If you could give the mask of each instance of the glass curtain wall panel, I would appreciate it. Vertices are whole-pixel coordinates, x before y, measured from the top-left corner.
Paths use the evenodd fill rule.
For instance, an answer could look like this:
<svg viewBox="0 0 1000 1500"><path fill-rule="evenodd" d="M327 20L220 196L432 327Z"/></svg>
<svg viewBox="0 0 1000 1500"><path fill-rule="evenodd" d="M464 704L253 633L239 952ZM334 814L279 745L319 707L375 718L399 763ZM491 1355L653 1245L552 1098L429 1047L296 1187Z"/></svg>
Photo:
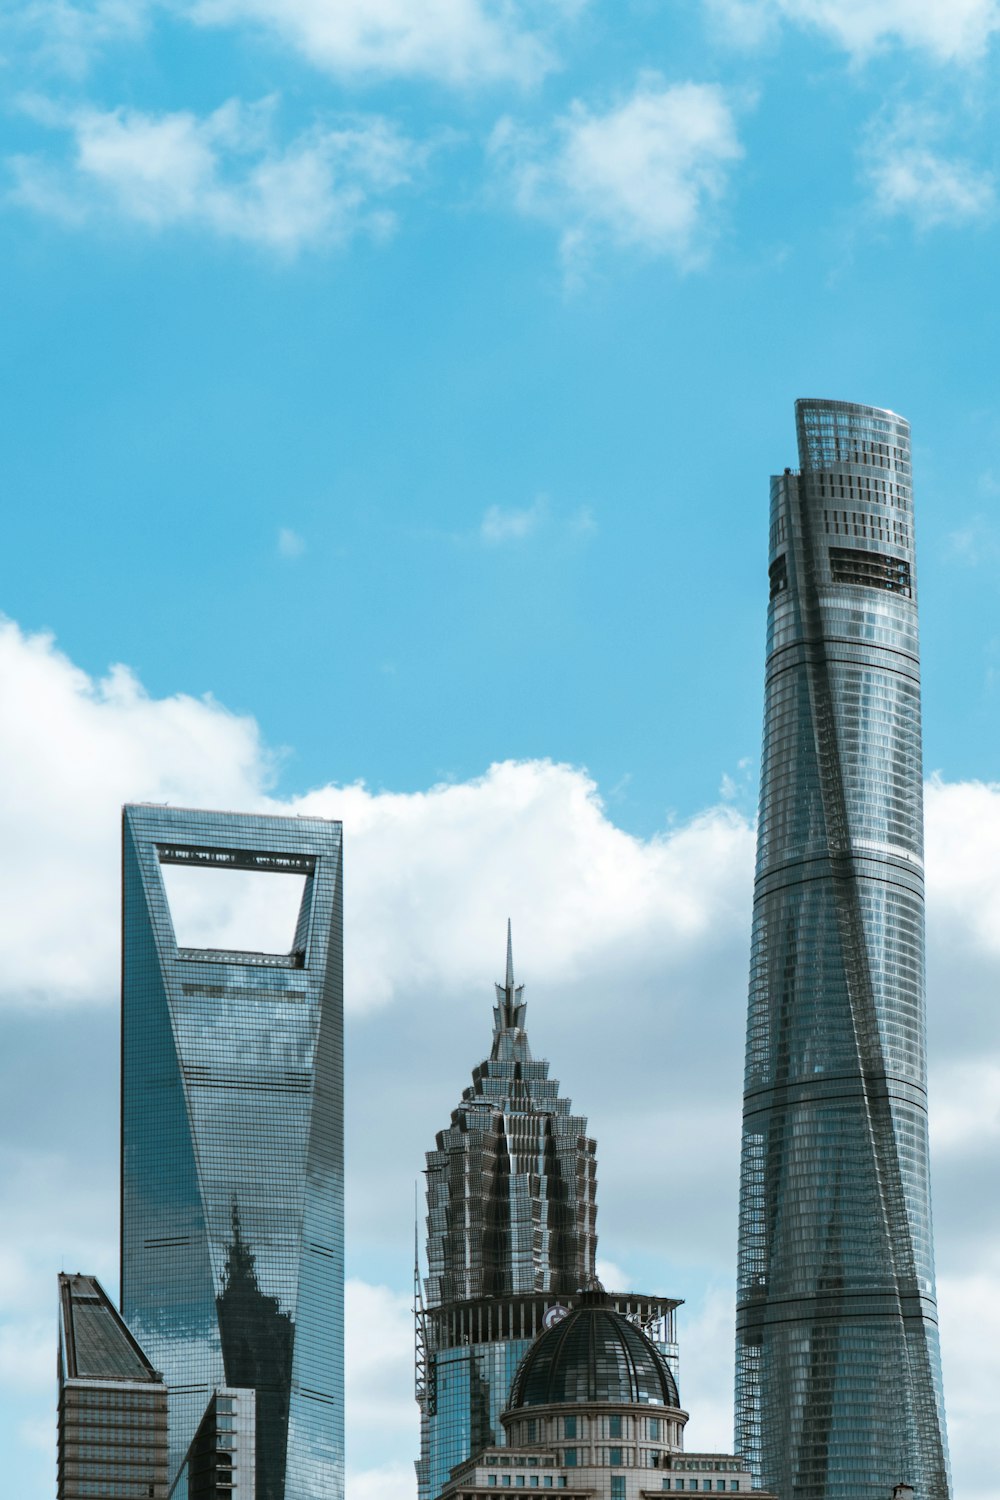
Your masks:
<svg viewBox="0 0 1000 1500"><path fill-rule="evenodd" d="M341 826L324 820L206 812L143 805L126 807L123 824L123 910L121 1274L123 1314L170 1387L170 1477L175 1479L213 1391L225 1387L253 1390L256 1410L256 1493L259 1500L339 1500L343 1492L343 1138ZM252 919L262 933L297 881L302 897L284 942L233 944L227 914L241 880L253 885ZM164 876L195 883L178 891L174 912ZM221 936L210 933L207 916L215 912Z"/></svg>
<svg viewBox="0 0 1000 1500"><path fill-rule="evenodd" d="M787 1500L883 1500L900 1481L912 1485L922 1500L947 1500L950 1485L939 1356L929 1184L925 1041L923 844L920 678L909 426L892 412L847 403L806 400L796 406L800 469L772 480L765 720L747 1037L739 1242L736 1444L760 1482Z"/></svg>

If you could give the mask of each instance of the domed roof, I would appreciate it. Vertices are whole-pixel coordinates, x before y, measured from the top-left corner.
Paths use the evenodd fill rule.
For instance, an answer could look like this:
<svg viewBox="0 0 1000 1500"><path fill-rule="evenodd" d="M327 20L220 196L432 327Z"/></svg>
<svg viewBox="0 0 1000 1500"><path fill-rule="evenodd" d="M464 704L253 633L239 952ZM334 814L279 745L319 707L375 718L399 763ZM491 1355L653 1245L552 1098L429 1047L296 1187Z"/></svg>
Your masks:
<svg viewBox="0 0 1000 1500"><path fill-rule="evenodd" d="M535 1340L520 1364L511 1388L508 1409L555 1404L636 1404L680 1407L676 1383L661 1354L641 1329L611 1307L606 1294L584 1293L579 1306Z"/></svg>

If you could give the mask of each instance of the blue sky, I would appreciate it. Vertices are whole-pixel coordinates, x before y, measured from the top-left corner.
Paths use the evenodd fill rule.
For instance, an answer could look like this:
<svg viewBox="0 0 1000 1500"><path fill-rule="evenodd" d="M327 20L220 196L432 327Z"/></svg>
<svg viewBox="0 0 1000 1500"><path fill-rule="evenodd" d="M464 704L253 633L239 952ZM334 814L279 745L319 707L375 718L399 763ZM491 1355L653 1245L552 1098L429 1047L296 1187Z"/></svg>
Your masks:
<svg viewBox="0 0 1000 1500"><path fill-rule="evenodd" d="M477 772L499 755L550 755L588 765L637 831L702 805L725 767L755 752L759 726L759 616L767 474L792 459L790 404L797 394L839 395L894 406L912 419L919 460L926 667L945 712L928 716L928 765L975 772L994 730L997 639L987 578L996 571L994 105L990 5L900 7L896 26L864 21L893 7L742 4L735 19L698 3L540 5L501 12L474 4L386 6L410 37L324 39L331 4L119 4L90 8L19 6L6 23L6 199L2 219L5 434L0 463L14 531L3 562L3 607L26 626L54 628L75 659L93 671L125 658L153 691L205 691L257 715L270 742L289 746L280 784L300 790L332 775L403 789ZM857 14L852 28L807 23L824 10ZM474 19L497 28L479 53ZM971 657L960 678L949 666L960 647ZM301 35L267 18L299 14Z"/></svg>
<svg viewBox="0 0 1000 1500"><path fill-rule="evenodd" d="M448 1034L412 1089L415 1148L391 1170L400 1223L373 1204L361 1147L355 1173L355 1304L395 1351L395 1385L369 1369L356 1342L353 1500L405 1495L414 1435L405 1385L408 1185L482 1049L507 912L514 916L542 1049L599 1134L604 1251L631 1278L687 1298L703 1352L691 1358L709 1440L727 1439L738 1091L763 660L768 475L794 461L793 398L824 395L892 406L913 422L929 773L941 773L934 792L931 1033L940 1039L944 1169L937 1178L940 1254L952 1296L953 1433L958 1500L997 1483L980 1437L972 1308L998 1296L1000 1264L971 1226L998 1148L997 911L1000 475L996 337L998 0L19 0L0 17L0 322L0 478L7 533L0 561L3 827L11 862L1 1018L10 1073L1 1147L10 1196L32 1171L54 1187L11 1218L13 1309L0 1308L0 1350L31 1347L51 1370L47 1256L74 1251L113 1278L114 1160L91 1183L86 1232L45 1226L79 1167L58 1109L43 1123L20 1085L27 1057L49 1068L66 1111L83 1106L72 1064L81 1047L101 1080L94 1128L114 1155L114 808L136 796L232 805L307 805L355 819L354 1035L357 1121L375 1131L379 1059L428 1039L412 1016L415 996ZM622 1086L609 1084L575 1020L597 1025L609 990L662 1030L647 1125L676 1128L672 1108L699 1108L703 1161L664 1181L640 1226L628 1167L635 1058L622 1040ZM50 1492L49 1374L18 1393L0 1440L25 1500ZM720 1104L667 1088L675 1045L713 1050ZM56 891L60 938L38 973L36 917L37 890ZM385 873L408 860L422 891ZM43 806L44 847L25 812Z"/></svg>

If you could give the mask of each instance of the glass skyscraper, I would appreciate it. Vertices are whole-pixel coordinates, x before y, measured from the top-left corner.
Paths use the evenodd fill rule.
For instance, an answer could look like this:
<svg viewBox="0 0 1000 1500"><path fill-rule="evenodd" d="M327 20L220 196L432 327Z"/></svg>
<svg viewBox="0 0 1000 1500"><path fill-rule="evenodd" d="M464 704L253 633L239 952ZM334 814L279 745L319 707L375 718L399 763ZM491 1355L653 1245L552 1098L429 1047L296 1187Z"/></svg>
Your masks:
<svg viewBox="0 0 1000 1500"><path fill-rule="evenodd" d="M949 1481L936 1312L928 1161L925 1038L922 780L917 590L908 423L889 411L839 402L803 400L796 407L800 469L772 480L765 721L746 1056L738 1280L736 1441L759 1480L786 1500L884 1500L898 1483L912 1484L921 1500L949 1500Z"/></svg>
<svg viewBox="0 0 1000 1500"><path fill-rule="evenodd" d="M256 1500L256 1393L252 1390L224 1387L213 1393L169 1496L169 1500Z"/></svg>
<svg viewBox="0 0 1000 1500"><path fill-rule="evenodd" d="M437 1135L436 1149L427 1153L427 1278L417 1289L417 1397L421 1413L421 1455L417 1465L419 1500L435 1500L446 1486L452 1468L505 1437L500 1421L519 1362L537 1335L569 1312L580 1290L595 1284L596 1220L596 1144L550 1074L548 1061L533 1059L526 1034L523 986L515 983L509 923L505 983L497 986L491 1055L477 1066L448 1127ZM610 1297L613 1308L645 1327L676 1373L675 1300L627 1294Z"/></svg>
<svg viewBox="0 0 1000 1500"><path fill-rule="evenodd" d="M123 822L123 935L121 1248L123 1314L170 1390L170 1480L174 1481L214 1391L229 1387L256 1393L256 1500L338 1500L343 1494L343 1142L341 826L321 819L215 813L143 805L126 807ZM285 954L179 945L163 879L170 865L197 871L210 886L234 871L257 872L276 882L297 876L304 889L293 938Z"/></svg>

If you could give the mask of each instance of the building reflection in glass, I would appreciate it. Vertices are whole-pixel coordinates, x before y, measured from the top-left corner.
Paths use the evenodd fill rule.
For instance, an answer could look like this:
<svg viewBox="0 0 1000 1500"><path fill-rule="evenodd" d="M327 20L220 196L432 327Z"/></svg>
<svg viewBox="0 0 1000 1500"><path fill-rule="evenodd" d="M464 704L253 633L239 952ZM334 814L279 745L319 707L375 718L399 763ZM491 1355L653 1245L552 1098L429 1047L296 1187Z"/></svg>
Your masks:
<svg viewBox="0 0 1000 1500"><path fill-rule="evenodd" d="M343 1495L343 1248L341 827L325 820L198 812L148 805L125 809L123 835L122 1310L170 1386L170 1473L176 1476L214 1390L229 1387L255 1391L257 1500L336 1500ZM231 869L305 878L299 917L286 954L178 946L164 886L164 864L202 870L208 882L224 881Z"/></svg>

